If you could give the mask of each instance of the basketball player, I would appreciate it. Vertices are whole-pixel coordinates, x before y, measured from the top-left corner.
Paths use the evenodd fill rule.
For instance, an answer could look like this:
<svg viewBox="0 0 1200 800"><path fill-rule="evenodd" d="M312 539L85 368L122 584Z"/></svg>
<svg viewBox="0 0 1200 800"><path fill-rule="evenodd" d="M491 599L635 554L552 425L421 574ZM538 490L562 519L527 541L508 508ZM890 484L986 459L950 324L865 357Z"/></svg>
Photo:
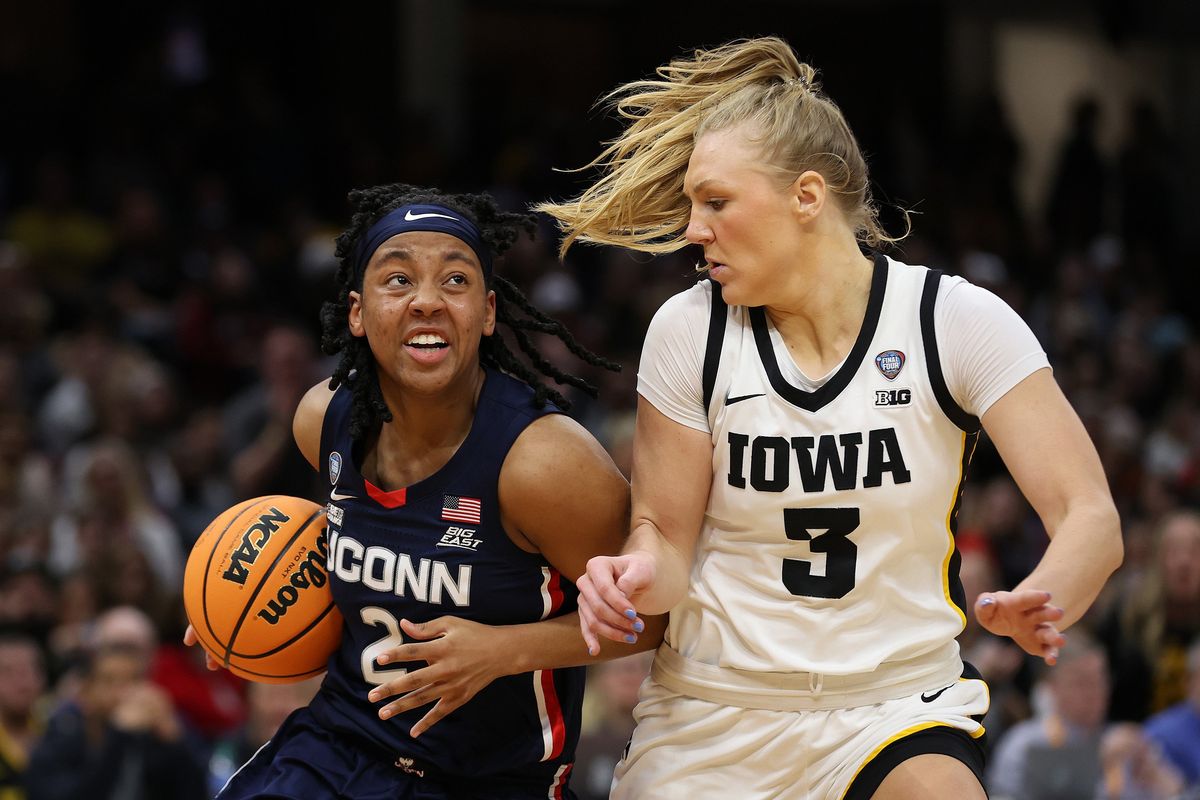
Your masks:
<svg viewBox="0 0 1200 800"><path fill-rule="evenodd" d="M332 595L346 622L342 643L312 704L289 717L278 733L220 792L222 800L238 798L573 798L567 783L580 722L584 669L570 666L589 661L575 613L577 580L591 556L618 553L628 528L628 484L601 447L580 425L555 411L568 403L507 349L495 329L500 321L543 374L589 391L591 385L550 365L532 346L527 331L553 333L590 364L613 366L578 345L564 328L529 304L514 286L493 272L493 260L534 224L532 215L503 213L484 195L449 195L394 184L351 193L357 212L338 242L338 298L323 309L324 349L342 355L331 380L311 388L295 413L294 434L302 454L330 481L328 564ZM611 658L654 646L661 637L660 630L638 631L602 655Z"/></svg>
<svg viewBox="0 0 1200 800"><path fill-rule="evenodd" d="M702 247L709 279L667 301L652 321L642 354L633 471L633 530L621 556L593 558L579 583L581 620L588 646L629 635L633 618L670 611L668 632L639 705L631 747L618 768L614 798L984 798L981 718L989 706L986 686L959 657L955 636L964 628L966 603L957 575L954 529L964 474L981 428L986 430L1053 539L1042 562L1015 591L983 593L975 605L983 626L1053 664L1066 626L1080 617L1122 557L1118 521L1094 447L1051 376L1046 357L1024 323L996 297L961 280L887 257L870 249L891 241L877 226L863 157L842 115L785 42L765 37L697 52L613 93L627 128L595 162L603 176L572 202L543 204L564 229L563 251L578 239L666 253L691 243Z"/></svg>

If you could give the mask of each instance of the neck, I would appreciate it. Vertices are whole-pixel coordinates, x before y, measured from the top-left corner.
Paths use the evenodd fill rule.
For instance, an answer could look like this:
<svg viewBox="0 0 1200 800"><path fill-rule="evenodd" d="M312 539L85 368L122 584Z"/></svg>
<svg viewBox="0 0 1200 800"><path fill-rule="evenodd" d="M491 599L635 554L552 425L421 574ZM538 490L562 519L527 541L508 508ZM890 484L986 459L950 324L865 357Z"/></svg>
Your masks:
<svg viewBox="0 0 1200 800"><path fill-rule="evenodd" d="M872 285L873 261L861 253L852 234L844 230L842 235L830 235L820 232L810 234L802 250L804 254L787 274L776 301L766 307L767 314L782 336L798 366L813 378L824 375L846 356L857 337L864 319Z"/></svg>
<svg viewBox="0 0 1200 800"><path fill-rule="evenodd" d="M384 397L393 417L392 421L382 425L377 440L364 460L364 477L383 490L388 491L410 485L434 473L448 462L469 433L485 375L482 369L477 368L434 395L417 395L410 392L384 390Z"/></svg>

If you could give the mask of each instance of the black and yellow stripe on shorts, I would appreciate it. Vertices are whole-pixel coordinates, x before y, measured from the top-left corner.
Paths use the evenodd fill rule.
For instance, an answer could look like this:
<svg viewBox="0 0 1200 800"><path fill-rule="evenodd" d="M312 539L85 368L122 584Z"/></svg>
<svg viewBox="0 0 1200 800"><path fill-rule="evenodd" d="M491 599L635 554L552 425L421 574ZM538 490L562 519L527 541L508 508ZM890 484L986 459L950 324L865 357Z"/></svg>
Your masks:
<svg viewBox="0 0 1200 800"><path fill-rule="evenodd" d="M986 730L982 727L983 715L971 715L981 726L974 734L936 721L917 724L898 732L876 747L859 767L840 800L870 800L887 775L897 766L912 757L928 754L946 755L964 763L983 785L987 748ZM959 681L983 680L981 675L973 665L964 661L964 669ZM984 681L985 692L988 692L990 708L990 691Z"/></svg>

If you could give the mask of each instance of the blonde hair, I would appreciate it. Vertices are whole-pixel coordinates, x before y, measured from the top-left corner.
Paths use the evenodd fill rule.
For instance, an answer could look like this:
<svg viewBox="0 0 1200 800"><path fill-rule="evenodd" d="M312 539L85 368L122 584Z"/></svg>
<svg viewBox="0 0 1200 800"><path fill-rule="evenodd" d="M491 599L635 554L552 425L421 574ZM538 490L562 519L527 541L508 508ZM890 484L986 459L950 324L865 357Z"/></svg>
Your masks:
<svg viewBox="0 0 1200 800"><path fill-rule="evenodd" d="M784 186L809 169L821 174L860 240L871 246L897 241L882 232L870 194L866 162L839 108L820 92L814 67L799 61L788 44L777 37L734 41L710 50L696 50L691 58L678 58L656 70L659 79L638 80L619 87L604 97L628 123L626 130L581 170L599 168L602 176L572 201L541 203L535 208L555 218L564 234L560 256L577 240L621 246L650 253L674 252L687 244L684 234L690 215L690 204L683 192L684 178L696 139L703 134L748 123L768 165L778 171Z"/></svg>

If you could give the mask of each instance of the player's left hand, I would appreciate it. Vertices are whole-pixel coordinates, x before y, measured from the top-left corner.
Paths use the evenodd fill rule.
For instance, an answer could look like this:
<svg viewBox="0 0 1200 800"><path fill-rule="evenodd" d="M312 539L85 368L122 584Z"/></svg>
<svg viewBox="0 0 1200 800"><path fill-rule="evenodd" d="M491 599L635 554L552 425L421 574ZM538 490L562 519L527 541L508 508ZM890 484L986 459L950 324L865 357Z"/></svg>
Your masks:
<svg viewBox="0 0 1200 800"><path fill-rule="evenodd" d="M373 702L399 694L398 699L378 709L380 718L385 719L435 701L434 705L412 728L410 733L415 738L476 695L484 687L507 672L505 666L508 661L503 643L504 635L495 627L445 615L423 624L401 619L400 626L406 638L416 640L384 651L377 659L380 664L423 661L427 666L411 670L373 689L367 697Z"/></svg>
<svg viewBox="0 0 1200 800"><path fill-rule="evenodd" d="M1040 590L1026 589L1009 592L1005 591L984 593L980 595L975 604L975 617L983 627L994 634L1009 637L1028 653L1044 659L1047 664L1055 665L1060 649L1065 643L1065 638L1055 625L1064 615L1063 609L1050 604L1051 593Z"/></svg>

